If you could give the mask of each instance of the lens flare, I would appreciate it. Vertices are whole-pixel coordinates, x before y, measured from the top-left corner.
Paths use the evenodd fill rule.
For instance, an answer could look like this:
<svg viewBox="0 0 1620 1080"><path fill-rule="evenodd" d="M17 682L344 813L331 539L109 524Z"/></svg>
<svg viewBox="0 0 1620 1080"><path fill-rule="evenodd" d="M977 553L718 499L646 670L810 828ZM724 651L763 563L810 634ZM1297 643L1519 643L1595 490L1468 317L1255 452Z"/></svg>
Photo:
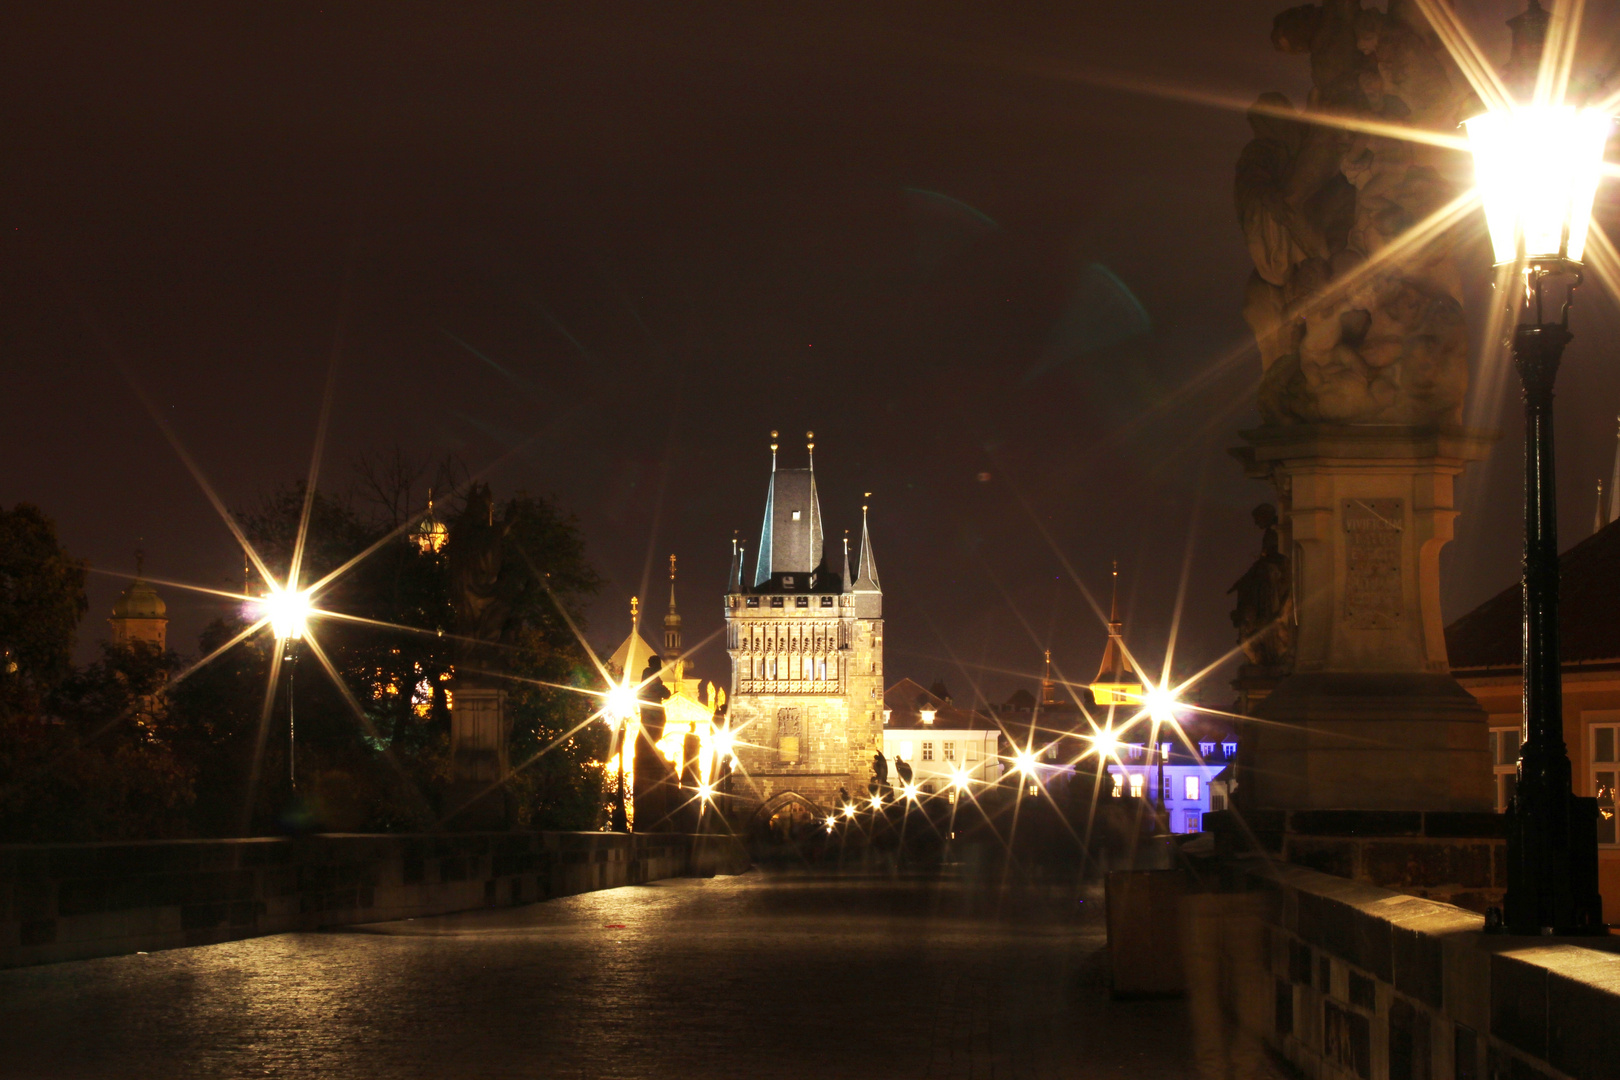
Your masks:
<svg viewBox="0 0 1620 1080"><path fill-rule="evenodd" d="M278 641L301 640L304 636L312 610L311 599L308 591L274 588L260 600L259 605L262 616L267 619L274 636Z"/></svg>

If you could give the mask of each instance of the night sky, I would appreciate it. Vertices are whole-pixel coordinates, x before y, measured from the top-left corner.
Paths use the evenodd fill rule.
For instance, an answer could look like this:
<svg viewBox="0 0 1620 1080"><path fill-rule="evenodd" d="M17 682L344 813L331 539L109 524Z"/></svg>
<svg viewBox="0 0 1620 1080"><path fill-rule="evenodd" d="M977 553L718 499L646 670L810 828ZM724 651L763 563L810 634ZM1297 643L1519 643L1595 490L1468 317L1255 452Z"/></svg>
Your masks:
<svg viewBox="0 0 1620 1080"><path fill-rule="evenodd" d="M11 5L0 19L0 238L0 503L36 502L57 520L66 546L98 569L129 572L142 546L149 574L216 586L240 584L240 554L134 387L139 386L231 507L246 507L307 470L327 371L338 358L323 489L350 490L355 460L400 449L424 462L453 452L497 487L549 494L575 515L606 586L592 611L590 638L609 649L626 633L632 593L662 614L666 555L679 553L688 645L717 631L732 531L757 542L773 427L783 431L782 464L800 465L811 428L831 551L871 490L874 546L886 591L888 673L1000 700L1037 671L1044 646L1070 677L1090 678L1104 635L1065 567L1099 591L1118 558L1129 641L1144 659L1161 655L1185 561L1189 569L1177 667L1211 661L1234 644L1226 591L1258 550L1249 508L1270 496L1225 453L1258 418L1251 400L1260 369L1238 309L1249 264L1231 205L1232 166L1249 134L1237 105L1277 88L1302 101L1308 65L1269 47L1277 0L1139 0L1118 4L415 4ZM1520 446L1513 380L1477 377L1470 417L1505 430L1494 457L1466 478L1458 536L1442 563L1448 620L1517 576ZM1609 476L1620 390L1614 302L1586 288L1560 382L1559 475L1565 545L1589 534L1595 479ZM1517 0L1457 1L1486 47L1502 58ZM185 653L221 605L169 589L171 644ZM95 575L80 653L88 655L121 581ZM1615 15L1589 13L1592 62L1613 58ZM723 679L726 657L713 643L695 657L700 675Z"/></svg>

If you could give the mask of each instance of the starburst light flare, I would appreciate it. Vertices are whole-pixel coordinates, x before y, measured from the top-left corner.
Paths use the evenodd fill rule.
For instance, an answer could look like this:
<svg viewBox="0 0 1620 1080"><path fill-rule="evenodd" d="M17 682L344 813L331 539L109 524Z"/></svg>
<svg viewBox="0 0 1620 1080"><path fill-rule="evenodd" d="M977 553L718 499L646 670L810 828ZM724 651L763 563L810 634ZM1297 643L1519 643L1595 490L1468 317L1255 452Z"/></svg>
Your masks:
<svg viewBox="0 0 1620 1080"><path fill-rule="evenodd" d="M258 602L261 615L268 620L273 636L279 641L298 641L303 639L314 610L309 592L290 588L274 588Z"/></svg>
<svg viewBox="0 0 1620 1080"><path fill-rule="evenodd" d="M1613 122L1604 112L1561 104L1518 106L1484 113L1465 122L1474 159L1476 184L1482 198L1497 265L1525 263L1531 265L1581 263L1592 218L1592 206L1603 169L1603 155Z"/></svg>

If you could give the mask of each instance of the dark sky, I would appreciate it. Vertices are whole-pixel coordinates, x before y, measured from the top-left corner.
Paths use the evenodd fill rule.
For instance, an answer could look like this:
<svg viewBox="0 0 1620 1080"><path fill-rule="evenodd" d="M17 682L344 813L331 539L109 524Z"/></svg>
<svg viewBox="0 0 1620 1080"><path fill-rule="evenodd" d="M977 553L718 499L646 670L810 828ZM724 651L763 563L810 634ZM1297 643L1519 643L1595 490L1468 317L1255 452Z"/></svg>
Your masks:
<svg viewBox="0 0 1620 1080"><path fill-rule="evenodd" d="M1230 204L1231 167L1248 134L1241 112L1176 97L1197 93L1243 103L1272 88L1301 99L1306 62L1270 50L1275 0L1135 0L1127 4L414 4L12 5L0 19L0 96L5 103L0 264L0 503L35 502L57 519L66 545L99 568L128 572L141 545L151 574L218 586L240 578L232 540L133 388L137 381L230 506L243 507L307 470L324 380L342 327L324 488L352 488L354 461L398 447L423 460L452 452L506 490L545 492L575 513L606 587L592 613L591 638L610 647L625 633L630 594L661 596L664 558L678 551L689 643L717 629L731 533L757 538L773 427L783 430L783 464L799 464L812 427L830 546L859 520L860 492L872 490L874 545L887 592L889 673L1005 697L1048 644L1067 673L1089 677L1104 637L1063 565L1100 590L1119 558L1131 643L1146 658L1161 654L1185 559L1190 570L1178 665L1213 659L1232 644L1226 590L1257 550L1248 509L1269 496L1225 452L1256 419L1251 400L1259 370L1237 308L1249 266ZM1587 288L1559 388L1565 541L1590 530L1593 481L1609 472L1620 391L1613 304ZM1503 587L1517 574L1519 447L1511 381L1492 378L1472 412L1507 429L1493 459L1471 473L1444 572L1448 619ZM1488 47L1503 55L1512 0L1458 1ZM185 651L216 607L169 589L173 644ZM120 583L95 577L84 638L92 642ZM711 645L698 670L720 679L725 656Z"/></svg>

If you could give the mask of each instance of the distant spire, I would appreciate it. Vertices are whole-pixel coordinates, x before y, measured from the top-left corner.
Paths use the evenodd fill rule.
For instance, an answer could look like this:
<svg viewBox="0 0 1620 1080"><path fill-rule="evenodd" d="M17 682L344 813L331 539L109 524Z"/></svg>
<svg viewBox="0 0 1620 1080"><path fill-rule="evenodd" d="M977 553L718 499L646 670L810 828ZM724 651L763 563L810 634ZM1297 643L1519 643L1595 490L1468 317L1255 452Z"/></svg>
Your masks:
<svg viewBox="0 0 1620 1080"><path fill-rule="evenodd" d="M1061 704L1056 685L1052 677L1051 651L1047 648L1044 652L1044 669L1041 684L1041 691L1039 703L1044 706L1049 706Z"/></svg>
<svg viewBox="0 0 1620 1080"><path fill-rule="evenodd" d="M136 566L136 575L137 579L142 578L144 571L144 550L138 547L135 552Z"/></svg>
<svg viewBox="0 0 1620 1080"><path fill-rule="evenodd" d="M676 555L672 553L669 557L670 569L670 591L669 610L663 621L665 658L676 678L682 678L684 669L680 659L682 652L682 620L677 610L675 592L676 570Z"/></svg>
<svg viewBox="0 0 1620 1080"><path fill-rule="evenodd" d="M637 632L639 627L639 609L640 603L638 597L632 596L630 603L630 607L632 626L632 633Z"/></svg>
<svg viewBox="0 0 1620 1080"><path fill-rule="evenodd" d="M853 588L853 580L851 575L850 546L849 530L845 528L843 538L843 575L842 579L843 587L847 592Z"/></svg>
<svg viewBox="0 0 1620 1080"><path fill-rule="evenodd" d="M807 431L806 433L809 468L813 471L814 466L813 453L815 448L814 435L814 431Z"/></svg>
<svg viewBox="0 0 1620 1080"><path fill-rule="evenodd" d="M1597 480L1596 493L1596 500L1593 523L1593 530L1594 534L1603 528L1606 523L1605 518L1604 483L1601 478Z"/></svg>
<svg viewBox="0 0 1620 1080"><path fill-rule="evenodd" d="M772 458L772 471L775 472L778 447L778 438L779 434L777 430L773 429L770 433L771 438L770 447Z"/></svg>
<svg viewBox="0 0 1620 1080"><path fill-rule="evenodd" d="M1122 623L1118 610L1118 564L1115 560L1112 571L1112 594L1108 626L1108 638L1097 675L1091 686L1096 704L1100 706L1114 704L1132 704L1140 698L1142 686L1128 660L1122 638Z"/></svg>
<svg viewBox="0 0 1620 1080"><path fill-rule="evenodd" d="M770 450L771 454L771 478L768 490L760 543L756 553L756 568L754 585L758 586L768 579L771 573L773 538L773 525L776 479L778 440L778 431L774 428L771 432Z"/></svg>
<svg viewBox="0 0 1620 1080"><path fill-rule="evenodd" d="M1609 506L1606 520L1611 523L1620 517L1620 431L1617 431L1617 444L1613 472L1608 490Z"/></svg>

